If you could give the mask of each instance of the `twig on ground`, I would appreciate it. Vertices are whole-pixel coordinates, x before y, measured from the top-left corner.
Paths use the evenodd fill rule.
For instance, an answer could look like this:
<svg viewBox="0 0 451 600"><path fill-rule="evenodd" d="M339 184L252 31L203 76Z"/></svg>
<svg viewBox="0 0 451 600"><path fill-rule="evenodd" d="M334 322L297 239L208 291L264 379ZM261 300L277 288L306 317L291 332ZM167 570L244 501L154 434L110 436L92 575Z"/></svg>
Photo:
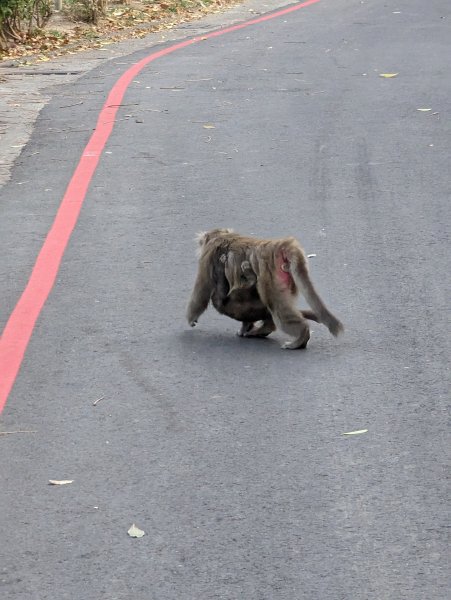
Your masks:
<svg viewBox="0 0 451 600"><path fill-rule="evenodd" d="M105 396L102 396L98 398L93 402L93 406L96 406L99 402L105 398Z"/></svg>

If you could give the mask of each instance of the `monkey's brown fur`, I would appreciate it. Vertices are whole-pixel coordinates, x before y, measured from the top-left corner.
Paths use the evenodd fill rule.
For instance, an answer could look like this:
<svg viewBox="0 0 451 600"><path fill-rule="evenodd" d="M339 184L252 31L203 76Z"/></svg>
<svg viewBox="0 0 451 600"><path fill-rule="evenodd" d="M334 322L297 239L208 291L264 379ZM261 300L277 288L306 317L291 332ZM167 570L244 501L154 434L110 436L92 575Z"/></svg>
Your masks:
<svg viewBox="0 0 451 600"><path fill-rule="evenodd" d="M229 295L238 293L239 303L241 290L247 291L255 285L257 294L264 308L270 313L272 324L263 316L267 329L275 325L293 337L293 341L283 344L283 348L305 348L310 336L309 327L302 313L296 308L295 302L300 290L313 310L312 315L327 326L330 332L336 336L343 330L342 324L326 307L318 295L310 279L305 254L297 241L291 237L274 240L257 239L236 234L230 229L215 229L198 235L199 248L199 266L196 280L187 311L187 319L191 326L195 326L200 315L206 310L210 299L221 307L220 313L224 311L224 285L221 292L220 263L224 263L224 270L229 286ZM249 323L255 320L255 297L250 298L254 307L247 312L246 304L249 294L243 298L245 308L237 313L234 302L229 312L239 316L239 320ZM246 262L257 280L249 286L242 271L249 273ZM266 330L258 333L252 329L242 334L267 335ZM214 294L219 281L219 296Z"/></svg>
<svg viewBox="0 0 451 600"><path fill-rule="evenodd" d="M256 286L257 278L248 261L244 260L240 264L241 274L235 272L234 282L236 286L231 290L227 274L231 277L229 258L233 264L238 264L239 260L245 257L229 256L223 255L214 263L213 268L215 287L211 296L211 301L216 310L220 313L242 322L242 326L238 334L241 337L265 337L277 329L275 325L270 312L262 303ZM301 310L301 315L309 320L319 321L313 311Z"/></svg>

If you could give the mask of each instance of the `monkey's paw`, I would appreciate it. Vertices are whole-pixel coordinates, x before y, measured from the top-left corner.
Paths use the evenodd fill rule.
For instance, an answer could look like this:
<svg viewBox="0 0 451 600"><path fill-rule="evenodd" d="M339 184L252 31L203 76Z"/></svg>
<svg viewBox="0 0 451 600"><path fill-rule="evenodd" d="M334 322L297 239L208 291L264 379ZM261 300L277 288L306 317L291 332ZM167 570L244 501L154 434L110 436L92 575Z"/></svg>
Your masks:
<svg viewBox="0 0 451 600"><path fill-rule="evenodd" d="M197 321L195 320L189 322L190 327L195 327L197 325Z"/></svg>
<svg viewBox="0 0 451 600"><path fill-rule="evenodd" d="M296 349L296 345L295 347L292 342L285 342L285 343L281 345L281 349L292 349L290 350Z"/></svg>
<svg viewBox="0 0 451 600"><path fill-rule="evenodd" d="M241 327L237 334L240 337L247 337L247 333L253 328L254 324L251 322L243 322Z"/></svg>
<svg viewBox="0 0 451 600"><path fill-rule="evenodd" d="M298 341L295 341L291 342L285 342L281 347L281 349L288 349L292 350L299 349L305 349L307 345L306 341L301 344L300 345Z"/></svg>

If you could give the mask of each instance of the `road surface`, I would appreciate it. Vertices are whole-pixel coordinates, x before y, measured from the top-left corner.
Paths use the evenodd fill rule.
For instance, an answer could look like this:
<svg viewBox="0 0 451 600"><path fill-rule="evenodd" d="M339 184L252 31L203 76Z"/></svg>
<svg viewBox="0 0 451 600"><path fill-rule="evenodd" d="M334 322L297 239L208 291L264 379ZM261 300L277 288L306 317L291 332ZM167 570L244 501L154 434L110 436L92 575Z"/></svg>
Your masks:
<svg viewBox="0 0 451 600"><path fill-rule="evenodd" d="M322 0L289 13L187 45L154 60L133 77L121 101L50 294L41 311L1 418L0 432L27 432L0 435L0 591L7 600L214 600L442 600L448 596L447 517L449 434L446 428L449 344L446 328L450 170L449 8L445 1L400 0L394 3ZM311 275L327 305L345 323L346 335L337 341L316 324L307 351L282 352L283 333L262 341L236 338L238 324L209 310L192 331L184 321L185 304L195 277L194 232L225 225L261 236L296 235L310 255ZM128 68L164 45L111 62L58 90L40 115L33 134L2 193L0 208L0 326L5 327L19 300L110 89ZM133 522L146 533L138 540L126 535ZM40 275L32 302L45 290L45 277ZM65 486L48 486L48 480L74 480ZM61 247L51 246L44 267Z"/></svg>

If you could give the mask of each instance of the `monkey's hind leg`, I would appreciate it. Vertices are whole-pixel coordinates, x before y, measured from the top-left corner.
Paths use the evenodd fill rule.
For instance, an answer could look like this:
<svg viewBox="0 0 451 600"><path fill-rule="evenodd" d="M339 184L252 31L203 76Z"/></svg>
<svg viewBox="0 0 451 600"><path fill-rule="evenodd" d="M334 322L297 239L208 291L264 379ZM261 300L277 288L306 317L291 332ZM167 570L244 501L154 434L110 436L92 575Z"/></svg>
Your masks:
<svg viewBox="0 0 451 600"><path fill-rule="evenodd" d="M273 288L269 283L265 285L258 285L261 298L264 303L269 309L276 326L295 339L291 341L288 341L281 346L284 349L305 349L310 338L310 333L309 326L302 313L293 304L293 298L288 290L279 290Z"/></svg>
<svg viewBox="0 0 451 600"><path fill-rule="evenodd" d="M298 336L295 340L285 342L281 347L283 349L305 349L310 338L310 331L308 326L305 322L301 324L296 324L296 328L299 332ZM286 333L290 333L291 325L288 327L286 322L281 327Z"/></svg>
<svg viewBox="0 0 451 600"><path fill-rule="evenodd" d="M308 323L306 321L301 315L300 311L293 309L291 306L287 305L280 308L279 310L278 317L280 320L280 328L287 333L295 338L294 340L285 342L281 347L283 349L305 349L310 338L310 331ZM276 316L274 314L275 321L277 322Z"/></svg>

